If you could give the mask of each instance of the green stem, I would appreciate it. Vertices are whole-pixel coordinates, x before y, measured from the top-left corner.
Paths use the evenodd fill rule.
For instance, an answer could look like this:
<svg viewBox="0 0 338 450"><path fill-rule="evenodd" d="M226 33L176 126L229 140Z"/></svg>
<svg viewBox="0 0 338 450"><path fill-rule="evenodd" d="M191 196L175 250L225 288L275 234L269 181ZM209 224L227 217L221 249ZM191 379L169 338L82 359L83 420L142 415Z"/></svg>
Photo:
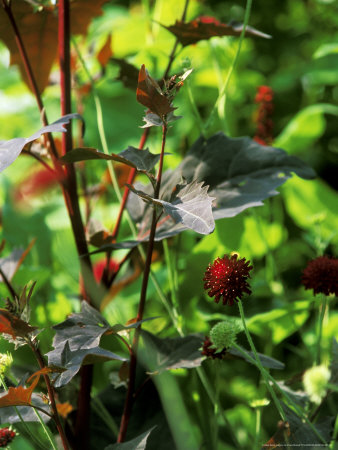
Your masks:
<svg viewBox="0 0 338 450"><path fill-rule="evenodd" d="M242 322L247 339L249 343L251 349L254 354L257 366L259 369L262 375L266 385L269 391L277 409L283 421L286 421L286 417L280 402L271 386L267 377L266 372L262 365L260 360L256 349L248 329L246 322L242 303L240 299L238 299L238 305ZM234 346L237 348L237 345Z"/></svg>
<svg viewBox="0 0 338 450"><path fill-rule="evenodd" d="M178 301L177 291L175 285L175 269L173 266L170 252L167 240L165 238L162 242L164 251L165 258L168 274L169 283L171 294L172 304L172 308L170 308L175 319L175 326L178 332L182 337L183 333L183 325L182 327L183 321L182 316L180 312L179 299Z"/></svg>
<svg viewBox="0 0 338 450"><path fill-rule="evenodd" d="M248 24L252 5L252 0L247 0L246 5L243 26L242 32L241 32L236 53L232 63L230 67L226 78L222 88L219 93L218 97L213 107L209 117L204 128L205 132L210 126L212 122L215 113L219 105L223 101L222 99L224 96L224 110L226 107L226 103L228 86L233 72L237 64L239 57L243 40L245 35L246 28Z"/></svg>
<svg viewBox="0 0 338 450"><path fill-rule="evenodd" d="M217 403L218 410L221 418L222 418L230 433L236 448L240 448L242 447L238 440L231 424L227 418L224 410L221 404L217 398L215 393L206 375L202 366L196 368L196 371L205 390L213 406Z"/></svg>
<svg viewBox="0 0 338 450"><path fill-rule="evenodd" d="M326 311L328 307L327 296L323 295L322 301L320 307L318 323L317 341L316 350L316 364L319 365L321 360L321 343L322 337L323 323Z"/></svg>
<svg viewBox="0 0 338 450"><path fill-rule="evenodd" d="M204 136L205 134L205 127L202 119L197 107L194 96L193 96L191 88L189 79L185 79L185 89L186 95L190 104L191 108L196 119L196 124L198 128L201 135Z"/></svg>
<svg viewBox="0 0 338 450"><path fill-rule="evenodd" d="M322 442L326 444L325 440L311 422L306 415L292 399L278 384L274 378L263 368L264 373L267 378L274 386L285 399L287 403L291 405L294 409L296 413L301 419L305 421L314 433ZM232 345L251 363L258 367L257 361L251 357L249 353L236 344Z"/></svg>
<svg viewBox="0 0 338 450"><path fill-rule="evenodd" d="M257 407L256 410L256 419L255 436L254 447L253 445L254 450L258 450L262 447L259 445L260 435L261 425L261 421L262 409L259 407Z"/></svg>
<svg viewBox="0 0 338 450"><path fill-rule="evenodd" d="M40 423L51 445L53 450L58 450L49 431L44 422L41 416L36 408L34 408L34 411L39 420Z"/></svg>

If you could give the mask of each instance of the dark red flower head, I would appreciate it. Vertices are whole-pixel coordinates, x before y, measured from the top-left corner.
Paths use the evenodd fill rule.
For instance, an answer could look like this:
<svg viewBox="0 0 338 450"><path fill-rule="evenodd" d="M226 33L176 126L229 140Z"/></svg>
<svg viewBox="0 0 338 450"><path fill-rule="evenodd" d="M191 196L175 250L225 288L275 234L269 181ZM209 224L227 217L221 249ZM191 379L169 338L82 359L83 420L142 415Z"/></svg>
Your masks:
<svg viewBox="0 0 338 450"><path fill-rule="evenodd" d="M224 355L226 354L226 350L225 348L220 351L215 348L213 348L213 343L210 338L211 337L206 336L204 342L203 341L203 346L201 354L204 356L209 357L213 359L223 359Z"/></svg>
<svg viewBox="0 0 338 450"><path fill-rule="evenodd" d="M215 302L218 303L223 296L223 305L229 304L229 307L233 305L235 300L242 298L243 293L251 294L250 286L247 281L248 276L250 278L249 272L253 268L245 258L239 259L237 254L235 254L230 257L226 255L222 258L218 258L211 264L207 268L203 279L204 283L204 289L209 291L208 293L209 297L215 297Z"/></svg>
<svg viewBox="0 0 338 450"><path fill-rule="evenodd" d="M1 428L0 431L0 447L2 448L7 447L9 443L13 440L16 435L16 433L12 430L11 429L6 427L7 428Z"/></svg>
<svg viewBox="0 0 338 450"><path fill-rule="evenodd" d="M326 256L321 256L309 262L307 266L303 271L302 282L306 290L307 289L313 289L314 294L321 293L328 295L331 293L338 295L338 258L330 258Z"/></svg>

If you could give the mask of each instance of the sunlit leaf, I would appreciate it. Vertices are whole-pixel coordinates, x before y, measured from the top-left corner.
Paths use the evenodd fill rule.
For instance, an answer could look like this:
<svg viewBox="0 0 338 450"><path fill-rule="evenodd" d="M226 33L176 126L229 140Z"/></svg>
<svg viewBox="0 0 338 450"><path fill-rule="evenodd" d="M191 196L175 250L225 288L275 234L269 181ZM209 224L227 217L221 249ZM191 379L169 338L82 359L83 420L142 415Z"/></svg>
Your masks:
<svg viewBox="0 0 338 450"><path fill-rule="evenodd" d="M35 243L36 239L33 239L25 250L18 249L14 249L10 255L6 257L0 259L0 266L1 270L9 281L11 280L28 254ZM0 274L0 282L3 281Z"/></svg>
<svg viewBox="0 0 338 450"><path fill-rule="evenodd" d="M27 381L27 383L31 382L30 386L27 388L22 387L24 386L12 387L9 388L7 394L0 397L0 408L4 407L13 406L32 406L31 400L32 394L39 380L41 375L49 373L53 370L47 367L46 367L34 373Z"/></svg>
<svg viewBox="0 0 338 450"><path fill-rule="evenodd" d="M147 440L150 434L155 427L152 427L151 429L143 433L137 437L131 440L122 443L118 443L107 446L104 450L146 450Z"/></svg>
<svg viewBox="0 0 338 450"><path fill-rule="evenodd" d="M37 327L32 327L26 322L15 316L5 309L0 308L0 333L4 333L12 336L14 340L18 337L25 337L35 330L37 330Z"/></svg>
<svg viewBox="0 0 338 450"><path fill-rule="evenodd" d="M21 35L25 48L39 90L41 94L47 85L52 66L57 56L58 34L58 20L56 6L51 5L40 8L34 12L32 6L27 1L16 1L10 3L16 23ZM86 34L88 26L93 17L102 14L101 7L106 0L99 0L94 2L91 0L78 0L75 2L70 2L71 30L72 34ZM25 68L15 40L15 36L9 20L4 8L0 8L0 38L8 48L10 52L10 64L19 66L21 74L28 87L31 88L27 78Z"/></svg>
<svg viewBox="0 0 338 450"><path fill-rule="evenodd" d="M162 92L157 82L148 74L146 70L145 65L142 65L139 74L137 92L136 90L137 101L148 108L152 112L156 114L161 118L162 118L175 109L171 104L169 100Z"/></svg>
<svg viewBox="0 0 338 450"><path fill-rule="evenodd" d="M203 16L187 23L177 20L175 24L170 26L161 25L175 35L179 42L184 46L196 43L201 40L209 39L216 36L220 37L223 36L238 36L242 33L243 25L239 23L224 24L212 17L207 17ZM270 38L272 37L251 27L246 27L246 36L254 36L266 38Z"/></svg>
<svg viewBox="0 0 338 450"><path fill-rule="evenodd" d="M66 115L49 125L42 128L31 136L27 138L15 138L8 141L0 141L0 173L4 170L15 161L20 154L26 144L31 142L39 138L42 134L54 132L66 132L65 126L69 123L71 119L82 119L80 115L76 113Z"/></svg>
<svg viewBox="0 0 338 450"><path fill-rule="evenodd" d="M97 58L99 62L102 67L106 67L106 66L113 54L111 47L112 41L111 34L109 34L104 44L100 50L97 56Z"/></svg>

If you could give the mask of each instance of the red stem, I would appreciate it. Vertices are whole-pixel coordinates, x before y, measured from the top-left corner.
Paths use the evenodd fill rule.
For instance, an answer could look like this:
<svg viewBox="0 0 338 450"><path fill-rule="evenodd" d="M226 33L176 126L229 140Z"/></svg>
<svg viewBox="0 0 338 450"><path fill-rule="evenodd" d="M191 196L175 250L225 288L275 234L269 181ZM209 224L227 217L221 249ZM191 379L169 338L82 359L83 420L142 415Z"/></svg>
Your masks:
<svg viewBox="0 0 338 450"><path fill-rule="evenodd" d="M112 233L112 238L116 239L118 234L121 222L123 212L125 208L129 195L130 191L128 187L126 185L123 195L115 226ZM143 149L146 142L149 134L150 128L146 128L143 133L140 140L139 146L139 150ZM127 184L133 184L135 177L137 172L136 169L132 168L129 173L128 177Z"/></svg>
<svg viewBox="0 0 338 450"><path fill-rule="evenodd" d="M74 165L70 164L66 166L67 180L67 192L71 204L70 217L72 224L78 252L80 259L81 271L85 289L86 299L90 304L89 287L94 285L93 280L92 267L90 259L78 200L77 183ZM70 57L70 5L69 0L59 0L59 24L58 28L59 46L60 77L61 93L61 111L63 115L71 113L71 80ZM83 450L89 449L90 441L90 397L93 375L93 366L89 365L81 368L81 377L80 390L78 398L78 407L75 426L75 436L76 448ZM63 134L62 145L62 154L69 152L72 148L72 143L71 126L69 126L67 133Z"/></svg>
<svg viewBox="0 0 338 450"><path fill-rule="evenodd" d="M129 381L126 400L120 426L120 429L117 441L119 443L124 441L126 434L134 398L137 360L137 351L141 329L141 325L136 328L133 340L132 352L131 356L129 372ZM145 263L138 311L136 321L142 321L143 317L146 299L147 289L149 279L154 242L156 230L157 216L156 208L154 206L147 254ZM167 125L165 123L162 130L162 142L160 159L154 198L159 198L163 166L165 144L166 144Z"/></svg>

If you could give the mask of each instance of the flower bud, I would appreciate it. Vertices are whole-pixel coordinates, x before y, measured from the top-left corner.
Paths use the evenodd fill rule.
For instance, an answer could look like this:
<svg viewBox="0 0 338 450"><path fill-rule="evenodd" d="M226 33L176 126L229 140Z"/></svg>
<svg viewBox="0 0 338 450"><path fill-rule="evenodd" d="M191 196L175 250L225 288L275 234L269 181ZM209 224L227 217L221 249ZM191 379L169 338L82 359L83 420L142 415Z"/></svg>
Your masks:
<svg viewBox="0 0 338 450"><path fill-rule="evenodd" d="M210 336L211 340L218 350L219 349L228 348L232 346L236 343L236 337L239 332L242 331L241 325L237 321L231 320L221 322L217 323L210 331Z"/></svg>
<svg viewBox="0 0 338 450"><path fill-rule="evenodd" d="M326 387L331 375L330 371L324 364L319 366L315 366L311 368L306 371L303 377L303 383L305 390L309 397L312 402L319 404L326 393Z"/></svg>

